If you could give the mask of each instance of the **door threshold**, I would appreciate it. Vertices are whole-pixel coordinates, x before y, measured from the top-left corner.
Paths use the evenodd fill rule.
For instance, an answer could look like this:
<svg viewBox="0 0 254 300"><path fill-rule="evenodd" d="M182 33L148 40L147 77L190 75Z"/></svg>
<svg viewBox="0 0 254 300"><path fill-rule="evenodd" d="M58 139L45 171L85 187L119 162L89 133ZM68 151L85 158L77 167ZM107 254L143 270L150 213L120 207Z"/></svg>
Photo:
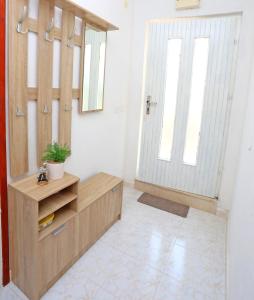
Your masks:
<svg viewBox="0 0 254 300"><path fill-rule="evenodd" d="M217 212L217 200L209 197L198 195L169 188L167 188L149 183L143 182L139 180L135 179L135 188L140 191L145 192L154 196L160 197L164 199L173 201L182 204L186 205L190 207L204 211L212 214L216 214Z"/></svg>

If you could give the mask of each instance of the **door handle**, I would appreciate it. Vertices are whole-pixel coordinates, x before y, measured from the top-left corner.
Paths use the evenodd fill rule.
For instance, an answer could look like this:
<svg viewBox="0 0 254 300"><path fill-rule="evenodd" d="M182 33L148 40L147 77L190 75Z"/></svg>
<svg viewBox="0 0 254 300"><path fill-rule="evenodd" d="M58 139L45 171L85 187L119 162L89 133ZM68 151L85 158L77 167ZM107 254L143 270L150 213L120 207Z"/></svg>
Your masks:
<svg viewBox="0 0 254 300"><path fill-rule="evenodd" d="M157 102L153 102L152 99L153 98L149 95L147 96L146 105L146 114L148 115L150 114L151 106L153 106L157 105Z"/></svg>
<svg viewBox="0 0 254 300"><path fill-rule="evenodd" d="M65 228L65 224L62 225L54 231L53 230L52 235L56 236L61 233L64 229Z"/></svg>
<svg viewBox="0 0 254 300"><path fill-rule="evenodd" d="M112 192L116 192L117 191L119 187L117 186L113 188L112 187Z"/></svg>

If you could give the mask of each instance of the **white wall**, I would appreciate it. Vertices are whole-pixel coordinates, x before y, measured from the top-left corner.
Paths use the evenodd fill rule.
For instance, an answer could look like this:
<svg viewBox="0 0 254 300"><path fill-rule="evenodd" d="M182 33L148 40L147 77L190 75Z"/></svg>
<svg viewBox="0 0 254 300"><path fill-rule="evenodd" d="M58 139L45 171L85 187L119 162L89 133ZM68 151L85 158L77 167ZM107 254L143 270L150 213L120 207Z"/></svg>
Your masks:
<svg viewBox="0 0 254 300"><path fill-rule="evenodd" d="M76 0L75 2L85 7L89 10L111 22L119 27L119 31L109 33L108 38L105 81L105 108L103 112L82 115L77 113L77 105L75 105L73 122L72 137L72 157L67 163L67 170L76 174L83 179L99 171L103 171L123 177L124 159L124 149L126 117L126 106L128 91L130 52L132 1L129 1L128 9L124 5L124 1L114 0L95 1L93 0Z"/></svg>
<svg viewBox="0 0 254 300"><path fill-rule="evenodd" d="M66 161L66 170L84 179L100 171L103 171L123 177L124 157L124 148L126 117L126 103L128 94L130 39L132 4L130 0L127 8L124 1L114 0L95 1L93 0L76 0L75 2L119 27L119 31L109 32L108 37L106 70L105 79L105 107L103 112L80 114L78 111L78 100L73 100L72 146L72 156ZM33 173L37 171L36 158L36 102L30 101L28 107L29 113L28 119L29 125L29 160L30 166L29 173ZM36 80L36 34L29 34L29 63L28 80L29 86L34 87L37 85ZM58 122L58 118L57 114L58 102L54 100L53 109L53 137L57 140ZM76 55L74 63L74 87L78 87L79 71L78 56L79 52L76 46L75 51ZM30 0L30 4L29 15L35 18L37 14L37 8L38 0ZM59 75L54 76L54 87L58 87L58 79ZM56 51L55 58L59 59L60 55ZM55 60L54 66L57 70L58 64ZM13 180L9 176L9 181Z"/></svg>
<svg viewBox="0 0 254 300"><path fill-rule="evenodd" d="M226 209L230 209L232 194L235 182L235 176L238 163L239 148L247 96L247 90L250 74L250 66L251 54L254 51L252 43L252 39L250 35L253 29L253 10L251 10L252 1L248 0L218 0L214 1L206 0L201 0L201 8L192 10L175 11L175 0L140 0L135 2L134 11L134 30L132 44L132 60L131 71L130 94L128 103L127 132L125 164L125 179L131 183L135 178L136 172L136 163L138 151L138 143L141 107L145 101L142 97L142 85L145 36L146 22L151 19L160 18L169 18L179 16L188 16L219 14L243 11L243 17L242 32L239 47L239 54L235 95L233 102L231 123L230 126L228 144L227 148L220 194L220 207Z"/></svg>
<svg viewBox="0 0 254 300"><path fill-rule="evenodd" d="M244 127L244 133L243 142L241 146L241 152L238 176L229 220L228 241L228 300L237 300L241 299L246 300L250 300L254 299L254 183L253 185L254 177L254 100L254 54L253 56L253 70L246 119Z"/></svg>

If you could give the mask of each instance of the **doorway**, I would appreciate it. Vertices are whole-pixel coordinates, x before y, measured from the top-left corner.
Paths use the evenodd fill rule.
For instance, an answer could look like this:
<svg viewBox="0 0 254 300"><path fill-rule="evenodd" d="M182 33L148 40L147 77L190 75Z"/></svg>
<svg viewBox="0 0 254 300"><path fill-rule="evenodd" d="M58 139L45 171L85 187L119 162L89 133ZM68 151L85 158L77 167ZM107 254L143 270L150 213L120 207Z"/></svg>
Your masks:
<svg viewBox="0 0 254 300"><path fill-rule="evenodd" d="M233 93L239 31L241 16L237 15L226 16L176 19L166 22L151 22L149 28L146 67L145 89L146 105L143 122L138 169L138 180L149 183L182 191L214 198L218 197L225 148Z"/></svg>

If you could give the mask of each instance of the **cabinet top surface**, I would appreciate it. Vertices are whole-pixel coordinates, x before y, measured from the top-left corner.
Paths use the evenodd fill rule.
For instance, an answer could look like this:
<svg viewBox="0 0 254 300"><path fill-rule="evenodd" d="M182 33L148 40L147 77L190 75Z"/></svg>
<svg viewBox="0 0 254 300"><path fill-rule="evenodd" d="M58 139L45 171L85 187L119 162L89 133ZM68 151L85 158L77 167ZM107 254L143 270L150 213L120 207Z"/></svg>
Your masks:
<svg viewBox="0 0 254 300"><path fill-rule="evenodd" d="M49 180L48 184L43 186L38 185L37 182L37 175L33 175L19 181L9 184L9 186L22 193L23 194L36 201L40 201L50 196L75 183L79 182L79 178L76 176L72 175L68 173L65 173L63 178L58 180Z"/></svg>
<svg viewBox="0 0 254 300"><path fill-rule="evenodd" d="M78 195L79 201L81 205L80 206L80 210L83 209L101 197L119 184L123 182L124 181L120 178L104 173L100 173L79 184Z"/></svg>

